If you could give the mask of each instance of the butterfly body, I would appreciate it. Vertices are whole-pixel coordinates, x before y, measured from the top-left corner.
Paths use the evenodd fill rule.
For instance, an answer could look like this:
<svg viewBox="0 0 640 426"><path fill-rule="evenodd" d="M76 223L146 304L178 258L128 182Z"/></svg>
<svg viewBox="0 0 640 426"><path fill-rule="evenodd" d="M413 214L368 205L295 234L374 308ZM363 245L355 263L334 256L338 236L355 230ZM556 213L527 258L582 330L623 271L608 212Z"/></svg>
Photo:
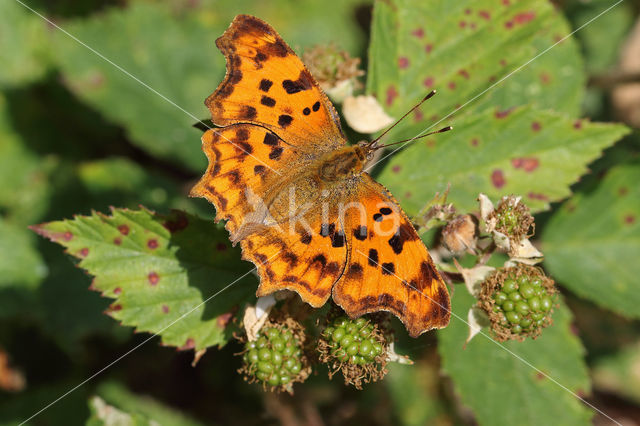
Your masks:
<svg viewBox="0 0 640 426"><path fill-rule="evenodd" d="M260 297L285 288L296 292L313 307L322 306L331 296L351 317L382 310L391 312L401 319L413 337L430 329L445 327L449 320L450 306L448 292L428 252L411 223L390 193L362 169L375 149L370 144L347 146L336 110L297 56L268 24L252 16L238 15L216 44L227 58L227 75L216 91L205 102L211 112L213 123L223 127L206 131L202 138L203 149L209 160L207 172L192 190L192 195L206 198L216 206L216 220L225 219L233 242L240 242L244 258L256 264L261 283L256 294Z"/></svg>

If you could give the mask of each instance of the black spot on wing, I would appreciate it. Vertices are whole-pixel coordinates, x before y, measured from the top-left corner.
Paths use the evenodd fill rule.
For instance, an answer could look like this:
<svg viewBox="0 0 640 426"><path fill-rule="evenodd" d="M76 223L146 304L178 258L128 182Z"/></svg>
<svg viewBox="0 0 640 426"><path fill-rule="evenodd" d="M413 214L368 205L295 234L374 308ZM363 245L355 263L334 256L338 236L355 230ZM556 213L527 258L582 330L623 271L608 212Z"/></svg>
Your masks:
<svg viewBox="0 0 640 426"><path fill-rule="evenodd" d="M261 165L258 165L254 166L254 174L259 175L263 174L265 170L265 166Z"/></svg>
<svg viewBox="0 0 640 426"><path fill-rule="evenodd" d="M389 263L382 263L382 273L386 275L390 275L395 273L395 265L391 262L387 262Z"/></svg>
<svg viewBox="0 0 640 426"><path fill-rule="evenodd" d="M270 80L266 79L262 79L260 82L259 87L260 90L264 92L268 92L271 87L273 84L274 83Z"/></svg>
<svg viewBox="0 0 640 426"><path fill-rule="evenodd" d="M282 82L282 86L288 94L292 94L311 89L313 86L313 80L307 69L301 70L297 80L291 80L287 79Z"/></svg>
<svg viewBox="0 0 640 426"><path fill-rule="evenodd" d="M251 106L245 105L244 105L240 113L241 118L249 120L253 120L257 117L257 112L255 108Z"/></svg>
<svg viewBox="0 0 640 426"><path fill-rule="evenodd" d="M306 106L303 110L303 114L305 115L309 115L311 112L311 110L307 107Z"/></svg>
<svg viewBox="0 0 640 426"><path fill-rule="evenodd" d="M331 223L332 224L323 224L321 225L320 234L322 237L326 237L333 234L335 231L335 224Z"/></svg>
<svg viewBox="0 0 640 426"><path fill-rule="evenodd" d="M345 240L345 236L342 232L338 232L333 234L331 238L332 242L332 246L337 248L342 247L344 246Z"/></svg>
<svg viewBox="0 0 640 426"><path fill-rule="evenodd" d="M383 219L383 215L379 213L375 213L373 216L373 220L377 222L381 222Z"/></svg>
<svg viewBox="0 0 640 426"><path fill-rule="evenodd" d="M232 69L229 73L229 82L234 85L238 83L242 80L243 75L241 70L239 69Z"/></svg>
<svg viewBox="0 0 640 426"><path fill-rule="evenodd" d="M300 241L304 244L307 245L311 243L312 239L312 235L307 233L306 233L301 237Z"/></svg>
<svg viewBox="0 0 640 426"><path fill-rule="evenodd" d="M316 101L312 107L313 111L318 111L320 108L320 102Z"/></svg>
<svg viewBox="0 0 640 426"><path fill-rule="evenodd" d="M249 136L249 132L247 128L243 127L241 127L237 129L236 134L236 142L240 142L248 140Z"/></svg>
<svg viewBox="0 0 640 426"><path fill-rule="evenodd" d="M285 128L290 125L293 120L293 117L289 115L285 114L281 115L280 115L278 119L278 125L283 128Z"/></svg>
<svg viewBox="0 0 640 426"><path fill-rule="evenodd" d="M368 264L371 266L377 267L378 265L379 259L377 250L373 249L370 249L368 255Z"/></svg>
<svg viewBox="0 0 640 426"><path fill-rule="evenodd" d="M283 148L281 147L273 147L270 153L269 154L269 158L273 160L279 160L280 156L281 157L283 150Z"/></svg>
<svg viewBox="0 0 640 426"><path fill-rule="evenodd" d="M349 267L349 268L347 272L347 277L350 279L358 279L362 278L363 274L363 266L358 263L352 263Z"/></svg>
<svg viewBox="0 0 640 426"><path fill-rule="evenodd" d="M278 144L279 140L279 138L274 134L268 131L265 135L263 142L265 145L274 146Z"/></svg>
<svg viewBox="0 0 640 426"><path fill-rule="evenodd" d="M360 227L354 229L353 234L354 232L354 236L357 240L362 241L366 239L367 237L367 227L365 226L358 226Z"/></svg>
<svg viewBox="0 0 640 426"><path fill-rule="evenodd" d="M272 98L267 96L262 96L261 101L260 101L262 105L264 105L268 107L273 107L277 104L276 103L275 99Z"/></svg>
<svg viewBox="0 0 640 426"><path fill-rule="evenodd" d="M326 257L322 254L318 254L313 258L311 263L313 264L318 263L322 269L323 268L326 266L327 261Z"/></svg>

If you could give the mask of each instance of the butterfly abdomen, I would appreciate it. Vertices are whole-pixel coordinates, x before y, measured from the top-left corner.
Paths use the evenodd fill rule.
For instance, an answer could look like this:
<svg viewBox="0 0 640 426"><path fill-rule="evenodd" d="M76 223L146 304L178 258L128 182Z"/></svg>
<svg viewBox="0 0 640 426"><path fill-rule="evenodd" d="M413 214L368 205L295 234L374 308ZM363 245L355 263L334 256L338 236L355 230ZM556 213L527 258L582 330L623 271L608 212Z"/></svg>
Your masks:
<svg viewBox="0 0 640 426"><path fill-rule="evenodd" d="M321 164L319 170L319 175L322 180L330 182L340 180L352 175L358 174L362 172L365 158L362 148L358 146L349 146L330 153L326 157L321 160Z"/></svg>

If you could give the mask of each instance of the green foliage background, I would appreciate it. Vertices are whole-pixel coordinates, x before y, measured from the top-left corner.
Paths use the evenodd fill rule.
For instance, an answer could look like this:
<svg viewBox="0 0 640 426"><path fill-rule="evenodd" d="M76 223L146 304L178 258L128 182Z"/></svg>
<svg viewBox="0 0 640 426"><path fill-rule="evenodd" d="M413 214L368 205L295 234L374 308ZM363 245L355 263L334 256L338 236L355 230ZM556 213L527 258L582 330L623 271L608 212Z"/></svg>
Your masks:
<svg viewBox="0 0 640 426"><path fill-rule="evenodd" d="M551 424L586 424L607 418L578 400L577 395L615 419L640 413L640 376L626 373L639 371L640 253L639 131L615 123L607 92L588 85L589 77L615 70L618 51L639 12L625 1L571 37L563 38L614 3L604 0L559 2L555 6L545 0L449 0L339 1L328 6L326 1L100 0L80 1L6 0L0 4L0 350L25 377L26 389L14 393L0 390L0 424L18 424L125 353L123 358L32 420L30 424L107 424L119 420L134 424L251 424L281 421L288 409L302 424L317 416L329 424ZM460 211L475 211L477 193L484 192L494 199L516 193L537 213L536 239L546 256L543 266L561 287L563 298L552 325L538 340L501 345L480 334L465 347L467 311L474 301L462 286L455 285L451 326L412 340L398 327L397 350L417 361L414 366L392 365L386 379L359 392L328 380L324 370L296 389L295 397L265 395L259 387L244 384L238 374L233 316L246 303L254 302L257 280L221 226L213 225L214 207L186 195L206 164L194 122L208 116L203 101L224 76L224 59L212 44L237 13L250 13L269 21L299 54L312 45L332 43L363 59L367 93L375 95L388 113L397 118L433 87L440 93L391 133L390 139L410 138L432 126L454 125L454 131L418 142L383 161L374 174L392 191L410 216L451 183L450 199ZM208 351L194 368L192 349ZM533 171L520 166L522 160L535 161Z"/></svg>

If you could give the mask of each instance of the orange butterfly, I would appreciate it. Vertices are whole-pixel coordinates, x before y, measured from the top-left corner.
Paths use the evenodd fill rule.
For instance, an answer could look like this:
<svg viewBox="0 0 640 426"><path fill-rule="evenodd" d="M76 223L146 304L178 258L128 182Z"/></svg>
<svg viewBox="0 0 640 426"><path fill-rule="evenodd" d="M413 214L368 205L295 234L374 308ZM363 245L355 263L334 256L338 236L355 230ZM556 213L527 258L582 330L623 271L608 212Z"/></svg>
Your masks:
<svg viewBox="0 0 640 426"><path fill-rule="evenodd" d="M190 193L213 202L217 211L216 220L226 219L232 242L240 241L244 258L255 263L261 280L256 294L261 297L282 289L294 290L313 307L321 307L330 297L352 317L382 310L392 312L404 323L410 335L415 337L430 329L446 327L450 318L450 301L446 287L427 250L408 218L390 193L363 171L363 165L378 146L371 144L348 146L336 111L302 62L270 25L252 16L238 15L227 30L215 43L227 60L226 78L205 102L211 113L213 123L224 128L208 130L202 137L203 149L209 161L207 171Z"/></svg>

